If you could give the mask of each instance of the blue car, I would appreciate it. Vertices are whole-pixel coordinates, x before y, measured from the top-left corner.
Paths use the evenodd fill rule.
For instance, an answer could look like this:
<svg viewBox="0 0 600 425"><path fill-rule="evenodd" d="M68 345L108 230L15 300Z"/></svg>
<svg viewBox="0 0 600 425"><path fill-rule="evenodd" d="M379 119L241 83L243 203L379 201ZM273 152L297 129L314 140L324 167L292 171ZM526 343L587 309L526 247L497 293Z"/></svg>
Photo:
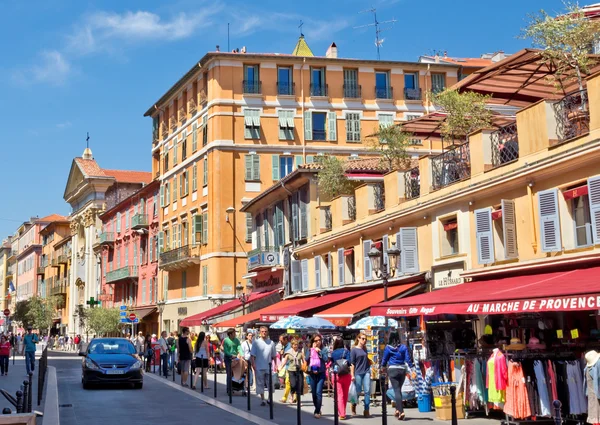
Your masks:
<svg viewBox="0 0 600 425"><path fill-rule="evenodd" d="M93 384L113 384L120 383L133 384L136 389L141 389L143 386L143 361L138 357L135 347L129 340L122 338L95 338L89 344L86 350L79 353L79 355L84 357L82 361L82 384L84 389L88 389Z"/></svg>

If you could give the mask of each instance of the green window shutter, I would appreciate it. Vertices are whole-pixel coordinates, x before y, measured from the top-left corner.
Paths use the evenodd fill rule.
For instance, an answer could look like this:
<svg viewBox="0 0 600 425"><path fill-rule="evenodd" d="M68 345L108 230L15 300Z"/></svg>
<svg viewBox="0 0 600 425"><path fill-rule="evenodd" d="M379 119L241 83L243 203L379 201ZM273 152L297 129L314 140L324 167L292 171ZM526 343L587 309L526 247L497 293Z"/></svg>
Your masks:
<svg viewBox="0 0 600 425"><path fill-rule="evenodd" d="M173 164L174 166L177 164L178 148L178 140L177 138L173 138Z"/></svg>
<svg viewBox="0 0 600 425"><path fill-rule="evenodd" d="M308 111L304 111L304 136L305 140L312 140L312 112Z"/></svg>
<svg viewBox="0 0 600 425"><path fill-rule="evenodd" d="M160 188L160 206L163 207L164 207L165 203L163 202L165 201L164 196L164 185L161 185Z"/></svg>
<svg viewBox="0 0 600 425"><path fill-rule="evenodd" d="M207 266L203 266L202 269L202 277L203 291L203 295L207 295L208 291L207 292L208 286L208 268Z"/></svg>
<svg viewBox="0 0 600 425"><path fill-rule="evenodd" d="M208 183L208 159L206 156L204 159L203 179L203 184L205 187Z"/></svg>
<svg viewBox="0 0 600 425"><path fill-rule="evenodd" d="M336 112L329 112L327 113L328 123L328 129L329 141L336 141L337 139L337 119Z"/></svg>
<svg viewBox="0 0 600 425"><path fill-rule="evenodd" d="M172 202L176 202L177 200L177 178L178 177L174 176L171 184L172 188Z"/></svg>
<svg viewBox="0 0 600 425"><path fill-rule="evenodd" d="M202 214L203 218L203 234L202 238L203 240L203 244L208 244L208 213L206 212Z"/></svg>
<svg viewBox="0 0 600 425"><path fill-rule="evenodd" d="M192 152L195 152L197 149L197 135L198 137L197 123L193 123L192 128Z"/></svg>
<svg viewBox="0 0 600 425"><path fill-rule="evenodd" d="M121 231L121 214L119 211L117 214L117 224L116 229L117 233L120 233Z"/></svg>
<svg viewBox="0 0 600 425"><path fill-rule="evenodd" d="M170 204L170 184L171 183L167 182L165 184L165 206Z"/></svg>
<svg viewBox="0 0 600 425"><path fill-rule="evenodd" d="M314 163L314 155L307 155L306 160L306 164L309 164Z"/></svg>
<svg viewBox="0 0 600 425"><path fill-rule="evenodd" d="M248 181L252 180L253 175L252 174L252 155L248 154L246 155L245 156L245 180Z"/></svg>
<svg viewBox="0 0 600 425"><path fill-rule="evenodd" d="M252 179L256 181L260 181L260 157L258 154L254 154L252 158Z"/></svg>
<svg viewBox="0 0 600 425"><path fill-rule="evenodd" d="M253 222L252 214L250 213L246 213L246 242L252 242Z"/></svg>
<svg viewBox="0 0 600 425"><path fill-rule="evenodd" d="M301 155L295 155L295 165L296 169L301 165L303 164L303 156Z"/></svg>
<svg viewBox="0 0 600 425"><path fill-rule="evenodd" d="M203 221L202 214L196 214L193 218L194 222L193 223L193 243L196 244L200 244L202 241L203 225Z"/></svg>
<svg viewBox="0 0 600 425"><path fill-rule="evenodd" d="M164 240L164 232L162 231L161 230L158 234L158 251L159 253L163 252Z"/></svg>
<svg viewBox="0 0 600 425"><path fill-rule="evenodd" d="M197 164L198 163L194 164L192 174L192 191L196 191L197 189Z"/></svg>
<svg viewBox="0 0 600 425"><path fill-rule="evenodd" d="M275 181L279 180L279 155L272 155L272 177L273 181Z"/></svg>

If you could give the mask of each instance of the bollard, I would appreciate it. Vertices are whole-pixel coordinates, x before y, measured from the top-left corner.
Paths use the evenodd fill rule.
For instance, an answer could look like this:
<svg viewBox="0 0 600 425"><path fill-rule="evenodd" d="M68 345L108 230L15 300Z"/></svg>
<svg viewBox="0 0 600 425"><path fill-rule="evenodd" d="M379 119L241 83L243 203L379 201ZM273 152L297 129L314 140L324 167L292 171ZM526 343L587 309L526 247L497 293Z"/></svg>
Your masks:
<svg viewBox="0 0 600 425"><path fill-rule="evenodd" d="M27 406L27 411L29 414L32 410L33 389L32 381L33 373L29 373L29 394ZM39 373L40 373L39 369L38 372Z"/></svg>
<svg viewBox="0 0 600 425"><path fill-rule="evenodd" d="M16 350L13 346L13 367L15 364Z"/></svg>
<svg viewBox="0 0 600 425"><path fill-rule="evenodd" d="M191 390L193 383L193 377L195 373L195 369L190 366L189 377L190 375L190 382L189 386ZM194 360L193 358L190 364L191 364L195 361Z"/></svg>
<svg viewBox="0 0 600 425"><path fill-rule="evenodd" d="M562 404L560 400L554 400L552 404L553 404L554 412L554 419L555 425L561 425L562 423L562 417L561 410Z"/></svg>
<svg viewBox="0 0 600 425"><path fill-rule="evenodd" d="M29 383L26 379L23 382L23 396L22 413L27 413L28 400L30 395L29 392Z"/></svg>
<svg viewBox="0 0 600 425"><path fill-rule="evenodd" d="M273 374L272 369L272 365L271 365L268 370L269 378L268 376L269 390L269 404L270 418L272 421L274 416L273 413L273 387L272 376Z"/></svg>
<svg viewBox="0 0 600 425"><path fill-rule="evenodd" d="M12 414L12 413L11 409L6 407L6 408L3 409L2 412L3 415Z"/></svg>
<svg viewBox="0 0 600 425"><path fill-rule="evenodd" d="M173 361L172 364L172 374L173 382L175 382L176 368L175 361Z"/></svg>
<svg viewBox="0 0 600 425"><path fill-rule="evenodd" d="M301 370L299 365L297 365L295 375L296 373L296 394L297 404L296 408L297 412L297 425L301 425L301 398L304 386L304 378Z"/></svg>
<svg viewBox="0 0 600 425"><path fill-rule="evenodd" d="M232 391L233 393L232 386L232 366L233 358L230 358L229 365L229 367L226 367L227 371L227 378L226 376L228 393L229 400L229 404L232 404Z"/></svg>
<svg viewBox="0 0 600 425"><path fill-rule="evenodd" d="M451 398L451 403L452 425L458 425L457 415L456 406L456 386L452 385L450 388Z"/></svg>
<svg viewBox="0 0 600 425"><path fill-rule="evenodd" d="M205 392L204 391L204 358L202 355L201 362L201 374L200 379L201 383L200 385L201 389L201 393Z"/></svg>
<svg viewBox="0 0 600 425"><path fill-rule="evenodd" d="M337 383L338 375L337 364L333 369L333 384L334 406L334 425L338 425L339 423L339 414L337 406L338 406L338 398Z"/></svg>
<svg viewBox="0 0 600 425"><path fill-rule="evenodd" d="M217 366L216 359L215 357L214 368L214 398L217 398Z"/></svg>
<svg viewBox="0 0 600 425"><path fill-rule="evenodd" d="M383 372L379 375L381 376L380 389L382 396L382 425L387 425L387 396L386 391L387 378L386 376Z"/></svg>
<svg viewBox="0 0 600 425"><path fill-rule="evenodd" d="M250 411L251 409L251 386L250 381L251 367L248 363L247 370L247 377L246 375L247 382L247 410Z"/></svg>
<svg viewBox="0 0 600 425"><path fill-rule="evenodd" d="M19 391L16 392L16 398L17 402L16 406L17 410L17 413L23 413L23 392L19 390Z"/></svg>

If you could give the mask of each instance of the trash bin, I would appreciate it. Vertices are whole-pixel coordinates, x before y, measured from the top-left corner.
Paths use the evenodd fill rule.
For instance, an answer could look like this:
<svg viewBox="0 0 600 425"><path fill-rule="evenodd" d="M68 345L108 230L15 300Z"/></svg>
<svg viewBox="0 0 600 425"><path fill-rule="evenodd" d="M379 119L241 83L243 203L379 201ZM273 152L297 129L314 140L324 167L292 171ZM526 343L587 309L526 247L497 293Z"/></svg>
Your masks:
<svg viewBox="0 0 600 425"><path fill-rule="evenodd" d="M430 412L431 410L431 396L428 392L427 394L419 394L417 398L417 400L418 408L419 412Z"/></svg>

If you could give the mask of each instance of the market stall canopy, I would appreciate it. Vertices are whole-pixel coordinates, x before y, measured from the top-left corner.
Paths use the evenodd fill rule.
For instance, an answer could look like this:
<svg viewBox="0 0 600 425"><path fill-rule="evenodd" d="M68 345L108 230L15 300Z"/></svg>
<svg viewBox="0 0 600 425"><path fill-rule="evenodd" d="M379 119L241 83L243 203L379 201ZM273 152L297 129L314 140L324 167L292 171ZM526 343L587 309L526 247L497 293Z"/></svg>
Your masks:
<svg viewBox="0 0 600 425"><path fill-rule="evenodd" d="M239 326L244 324L256 322L260 320L262 315L268 315L272 311L308 301L315 298L313 295L308 297L294 298L281 301L259 310L218 323L212 326L219 328L229 328Z"/></svg>
<svg viewBox="0 0 600 425"><path fill-rule="evenodd" d="M304 318L297 316L289 316L279 320L271 325L270 324L270 328L275 329L295 329L299 328L300 323Z"/></svg>
<svg viewBox="0 0 600 425"><path fill-rule="evenodd" d="M470 91L492 96L491 103L502 104L524 107L543 99L559 99L570 93L579 89L574 69L564 73L557 79L558 91L547 78L556 76L556 65L551 62L542 61L541 50L535 49L524 49L512 55L501 61L474 72L464 79L455 84L452 88L462 92ZM597 63L590 68L590 75L600 71L600 55L590 55L591 59Z"/></svg>
<svg viewBox="0 0 600 425"><path fill-rule="evenodd" d="M385 316L368 316L362 318L356 322L347 327L353 329L366 329L376 327L385 327ZM394 319L388 317L388 321L387 325L391 328L398 328L398 322Z"/></svg>
<svg viewBox="0 0 600 425"><path fill-rule="evenodd" d="M239 308L243 305L239 299L235 299L233 300L221 305L205 311L188 317L181 321L180 326L200 326L206 323L209 319L221 316L235 309ZM246 304L251 303L276 293L280 290L275 290L251 294Z"/></svg>
<svg viewBox="0 0 600 425"><path fill-rule="evenodd" d="M443 124L447 118L447 114L444 112L434 112L405 122L399 125L404 131L410 133L415 137L427 140L430 138L440 138ZM503 127L517 121L514 116L503 115L495 112L492 117L492 126L495 128Z"/></svg>
<svg viewBox="0 0 600 425"><path fill-rule="evenodd" d="M392 317L449 314L475 315L482 314L500 314L592 310L600 309L600 266L566 271L560 271L542 274L516 276L493 280L466 283L420 295L377 304L371 308L371 315L381 315Z"/></svg>
<svg viewBox="0 0 600 425"><path fill-rule="evenodd" d="M336 325L329 321L325 319L318 317L315 316L311 317L302 319L299 323L299 329L313 329L317 330L322 329L335 329Z"/></svg>

